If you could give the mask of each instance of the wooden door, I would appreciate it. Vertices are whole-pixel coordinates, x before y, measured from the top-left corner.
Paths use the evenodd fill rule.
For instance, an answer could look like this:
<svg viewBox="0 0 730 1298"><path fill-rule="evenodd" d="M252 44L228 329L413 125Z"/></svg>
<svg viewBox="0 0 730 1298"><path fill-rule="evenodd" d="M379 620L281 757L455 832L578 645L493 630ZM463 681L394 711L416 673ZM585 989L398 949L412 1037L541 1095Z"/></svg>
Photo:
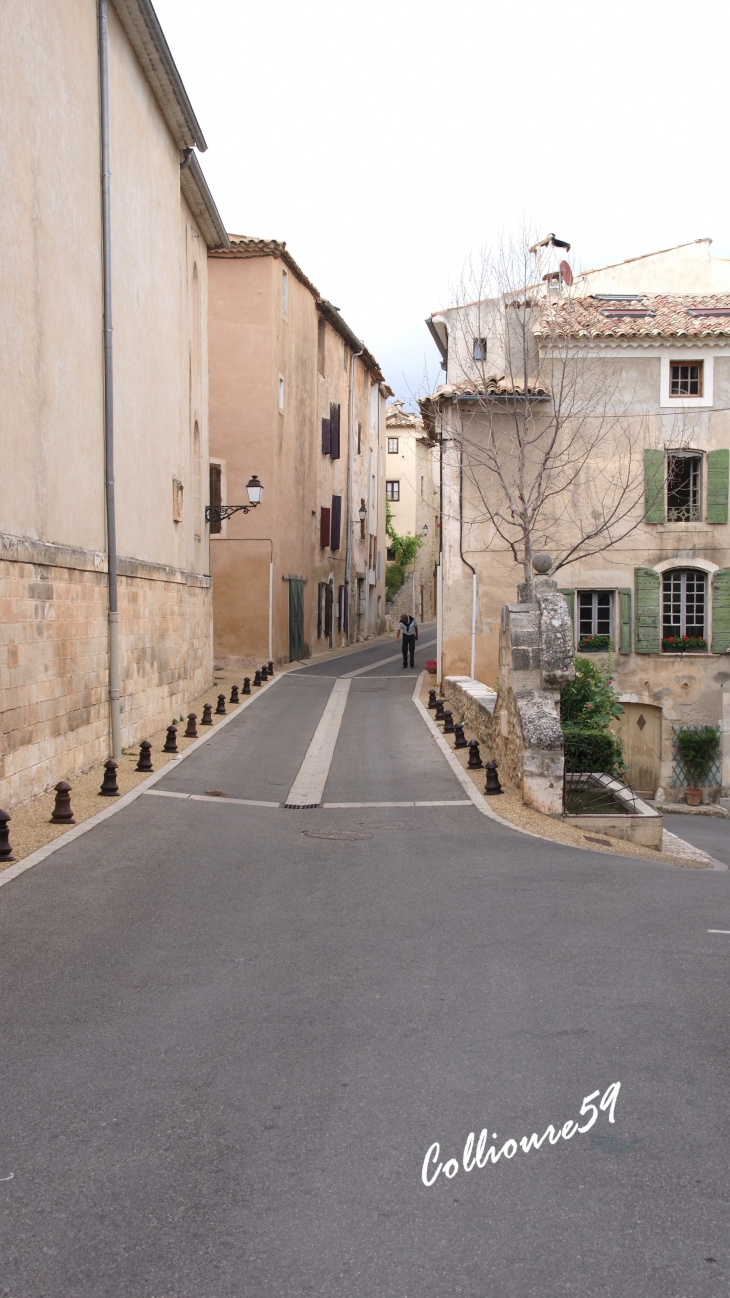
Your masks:
<svg viewBox="0 0 730 1298"><path fill-rule="evenodd" d="M628 772L628 781L634 791L641 796L653 798L660 783L662 712L660 707L635 703L623 703L623 715L612 722L612 727L619 735L622 741L624 762Z"/></svg>
<svg viewBox="0 0 730 1298"><path fill-rule="evenodd" d="M289 579L289 639L290 661L297 661L302 659L304 655L304 585L303 580Z"/></svg>

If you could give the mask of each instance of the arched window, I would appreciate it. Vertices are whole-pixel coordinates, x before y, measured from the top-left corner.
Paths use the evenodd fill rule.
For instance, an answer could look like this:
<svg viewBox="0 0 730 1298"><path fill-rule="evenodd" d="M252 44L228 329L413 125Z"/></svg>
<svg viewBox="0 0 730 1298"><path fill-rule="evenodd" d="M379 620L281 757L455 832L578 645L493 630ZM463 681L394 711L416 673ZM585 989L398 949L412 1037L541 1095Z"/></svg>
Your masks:
<svg viewBox="0 0 730 1298"><path fill-rule="evenodd" d="M663 638L678 637L705 637L707 580L705 572L693 569L671 569L664 572L662 580L663 610Z"/></svg>

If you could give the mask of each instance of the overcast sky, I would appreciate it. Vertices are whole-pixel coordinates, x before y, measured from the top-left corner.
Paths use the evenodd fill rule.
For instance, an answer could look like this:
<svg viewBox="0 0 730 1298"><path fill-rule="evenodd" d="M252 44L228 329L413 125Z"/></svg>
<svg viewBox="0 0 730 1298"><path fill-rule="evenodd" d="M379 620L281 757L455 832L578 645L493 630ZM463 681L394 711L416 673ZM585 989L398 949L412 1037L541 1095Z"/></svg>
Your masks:
<svg viewBox="0 0 730 1298"><path fill-rule="evenodd" d="M209 146L200 161L229 231L283 240L305 272L376 355L390 384L405 400L440 372L423 318L449 300L466 258L524 221L571 241L573 263L583 269L708 235L715 255L730 256L730 171L726 85L730 6L719 0L680 5L674 0L615 0L610 6L571 0L555 5L518 0L497 4L464 0L372 0L358 4L327 0L247 4L232 0L153 0Z"/></svg>

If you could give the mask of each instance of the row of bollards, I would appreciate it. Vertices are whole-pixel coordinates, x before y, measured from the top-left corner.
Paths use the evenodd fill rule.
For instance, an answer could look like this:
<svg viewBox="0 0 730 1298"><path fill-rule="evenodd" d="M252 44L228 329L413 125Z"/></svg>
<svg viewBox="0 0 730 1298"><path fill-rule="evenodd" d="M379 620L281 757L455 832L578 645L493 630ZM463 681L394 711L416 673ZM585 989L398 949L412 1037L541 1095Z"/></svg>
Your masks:
<svg viewBox="0 0 730 1298"><path fill-rule="evenodd" d="M436 689L430 689L427 708L434 711L435 721L443 721L443 734L455 734L454 749L469 748L467 770L484 769L484 764L481 759L478 740L474 739L467 741L464 732L464 722L454 722L452 711L444 706L446 699L438 697ZM493 759L486 762L486 776L485 795L497 795L503 792L498 776L498 765Z"/></svg>
<svg viewBox="0 0 730 1298"><path fill-rule="evenodd" d="M56 795L50 823L70 826L76 824L71 804L72 787L65 781L61 781L53 787ZM117 778L118 763L110 757L104 764L104 777L98 796L111 797L121 796ZM14 861L9 836L10 814L0 808L0 862L9 863ZM139 757L135 770L144 773L153 773L152 754L152 744L147 740L142 740ZM256 688L274 677L274 664L271 660L255 672L253 683ZM162 751L166 753L177 753L177 727L173 724L167 728L166 740ZM197 714L191 712L187 717L187 724L184 734L184 738L198 738ZM212 704L205 703L200 725L213 725ZM215 715L226 715L226 702L224 694L218 694ZM233 684L229 701L233 705L240 704L239 687ZM245 676L241 692L245 695L251 695L251 679Z"/></svg>

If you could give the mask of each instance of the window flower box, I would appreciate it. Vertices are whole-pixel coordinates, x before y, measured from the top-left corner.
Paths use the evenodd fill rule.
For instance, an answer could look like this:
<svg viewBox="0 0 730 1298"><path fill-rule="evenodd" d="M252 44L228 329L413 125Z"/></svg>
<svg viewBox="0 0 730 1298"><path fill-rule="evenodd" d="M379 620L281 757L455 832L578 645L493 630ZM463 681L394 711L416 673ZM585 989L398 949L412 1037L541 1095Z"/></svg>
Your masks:
<svg viewBox="0 0 730 1298"><path fill-rule="evenodd" d="M611 637L605 634L595 634L593 635L581 635L579 641L579 652L606 652L612 648Z"/></svg>
<svg viewBox="0 0 730 1298"><path fill-rule="evenodd" d="M685 635L680 637L664 637L662 640L662 651L669 653L700 652L707 652L707 643L704 637L697 636L689 637Z"/></svg>

